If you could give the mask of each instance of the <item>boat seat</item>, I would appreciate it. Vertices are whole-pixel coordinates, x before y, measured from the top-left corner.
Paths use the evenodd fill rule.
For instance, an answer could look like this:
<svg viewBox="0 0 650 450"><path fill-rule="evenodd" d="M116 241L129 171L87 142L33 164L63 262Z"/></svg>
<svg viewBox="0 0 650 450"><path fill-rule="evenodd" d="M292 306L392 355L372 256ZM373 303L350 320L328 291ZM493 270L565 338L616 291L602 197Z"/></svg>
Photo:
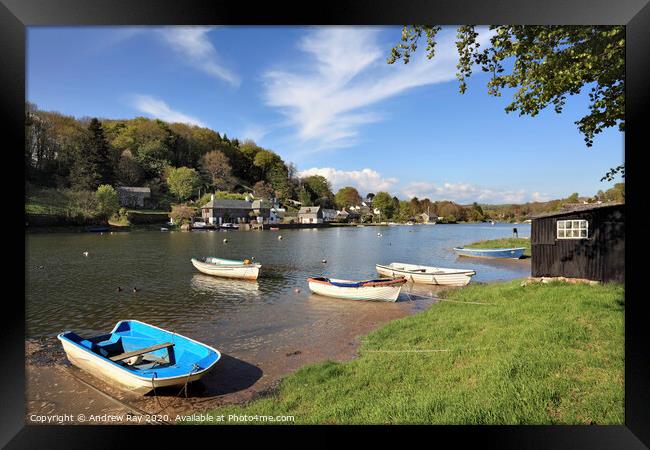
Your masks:
<svg viewBox="0 0 650 450"><path fill-rule="evenodd" d="M174 365L175 361L174 353L173 351L174 343L166 342L141 349L127 352L116 355L108 358L112 361L117 362L125 360L134 357L142 355L163 349L167 349L169 358L169 363Z"/></svg>

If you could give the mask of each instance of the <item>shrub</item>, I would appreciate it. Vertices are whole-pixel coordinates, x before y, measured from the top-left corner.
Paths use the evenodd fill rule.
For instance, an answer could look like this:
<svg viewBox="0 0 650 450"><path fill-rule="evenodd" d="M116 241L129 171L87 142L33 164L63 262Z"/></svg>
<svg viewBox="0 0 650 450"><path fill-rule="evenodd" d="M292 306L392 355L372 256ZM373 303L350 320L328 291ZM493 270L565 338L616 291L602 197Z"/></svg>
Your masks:
<svg viewBox="0 0 650 450"><path fill-rule="evenodd" d="M173 205L170 215L170 218L172 218L176 224L181 225L184 223L189 223L196 213L195 209L187 205L182 204L180 205Z"/></svg>
<svg viewBox="0 0 650 450"><path fill-rule="evenodd" d="M103 219L108 219L118 212L120 208L119 204L118 195L114 188L110 185L100 185L95 193L96 201L96 212L97 216Z"/></svg>
<svg viewBox="0 0 650 450"><path fill-rule="evenodd" d="M92 191L81 190L77 191L73 190L68 190L66 194L68 199L66 204L65 211L66 216L76 219L85 218L93 218L96 216L97 206L97 199L95 195Z"/></svg>

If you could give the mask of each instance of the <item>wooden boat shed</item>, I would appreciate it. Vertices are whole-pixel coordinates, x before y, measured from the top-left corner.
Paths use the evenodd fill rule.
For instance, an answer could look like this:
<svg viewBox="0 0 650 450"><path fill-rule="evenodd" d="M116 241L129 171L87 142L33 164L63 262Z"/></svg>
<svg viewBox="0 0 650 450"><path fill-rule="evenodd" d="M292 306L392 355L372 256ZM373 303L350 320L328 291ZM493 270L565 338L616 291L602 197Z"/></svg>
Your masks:
<svg viewBox="0 0 650 450"><path fill-rule="evenodd" d="M591 204L569 205L557 212L541 214L533 217L531 233L532 258L531 276L536 277L559 277L578 278L608 282L624 282L625 272L625 204Z"/></svg>

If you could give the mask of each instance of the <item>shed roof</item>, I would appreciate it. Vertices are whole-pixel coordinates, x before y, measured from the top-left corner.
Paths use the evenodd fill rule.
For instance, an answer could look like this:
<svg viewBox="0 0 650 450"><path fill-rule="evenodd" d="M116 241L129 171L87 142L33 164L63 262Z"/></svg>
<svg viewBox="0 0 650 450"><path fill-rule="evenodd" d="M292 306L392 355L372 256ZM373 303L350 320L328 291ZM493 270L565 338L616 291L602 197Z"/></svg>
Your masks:
<svg viewBox="0 0 650 450"><path fill-rule="evenodd" d="M259 200L254 200L251 207L254 209L270 209L272 206L270 202L266 200L262 200L258 199Z"/></svg>
<svg viewBox="0 0 650 450"><path fill-rule="evenodd" d="M299 214L313 214L317 213L320 209L322 207L318 206L309 206L307 207L301 207L298 213Z"/></svg>
<svg viewBox="0 0 650 450"><path fill-rule="evenodd" d="M129 193L150 194L151 192L150 188L148 187L131 187L121 186L116 189L119 191L127 192Z"/></svg>
<svg viewBox="0 0 650 450"><path fill-rule="evenodd" d="M223 199L215 198L201 207L204 209L212 209L216 208L231 209L252 209L252 203L245 200L229 199Z"/></svg>
<svg viewBox="0 0 650 450"><path fill-rule="evenodd" d="M563 206L561 210L533 215L532 219L542 218L565 215L578 212L582 212L608 207L621 206L625 203L615 202L610 202L608 203L603 203L599 204L595 203L581 204L567 204Z"/></svg>

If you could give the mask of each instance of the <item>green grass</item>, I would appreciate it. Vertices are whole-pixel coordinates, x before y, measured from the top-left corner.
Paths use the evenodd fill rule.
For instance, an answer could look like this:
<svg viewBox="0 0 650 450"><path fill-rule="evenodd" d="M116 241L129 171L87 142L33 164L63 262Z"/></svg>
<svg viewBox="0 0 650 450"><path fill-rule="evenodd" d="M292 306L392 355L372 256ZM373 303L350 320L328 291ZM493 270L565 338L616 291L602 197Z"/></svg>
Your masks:
<svg viewBox="0 0 650 450"><path fill-rule="evenodd" d="M498 424L622 424L624 417L624 289L622 285L609 284L592 286L561 283L533 284L523 287L516 281L472 286L446 293L444 300L424 312L388 323L364 338L357 359L345 362L330 361L305 367L284 379L275 391L247 404L222 407L208 412L215 416L225 414L294 415L296 423L341 424L368 423ZM483 305L457 302L488 303Z"/></svg>
<svg viewBox="0 0 650 450"><path fill-rule="evenodd" d="M520 238L503 238L501 239L497 239L480 241L464 246L467 248L504 248L521 247L525 247L524 256L531 256L531 244L530 239Z"/></svg>
<svg viewBox="0 0 650 450"><path fill-rule="evenodd" d="M141 214L156 214L169 215L170 211L161 210L141 209L130 209L126 210L130 213Z"/></svg>
<svg viewBox="0 0 650 450"><path fill-rule="evenodd" d="M25 204L25 212L29 214L65 214L69 200L69 194L68 190L42 189L32 191L28 197Z"/></svg>
<svg viewBox="0 0 650 450"><path fill-rule="evenodd" d="M28 214L40 214L65 215L75 208L75 191L70 189L39 188L41 189L30 189L25 204L25 212ZM153 214L168 215L169 211L146 209L128 209L128 213L141 214Z"/></svg>

